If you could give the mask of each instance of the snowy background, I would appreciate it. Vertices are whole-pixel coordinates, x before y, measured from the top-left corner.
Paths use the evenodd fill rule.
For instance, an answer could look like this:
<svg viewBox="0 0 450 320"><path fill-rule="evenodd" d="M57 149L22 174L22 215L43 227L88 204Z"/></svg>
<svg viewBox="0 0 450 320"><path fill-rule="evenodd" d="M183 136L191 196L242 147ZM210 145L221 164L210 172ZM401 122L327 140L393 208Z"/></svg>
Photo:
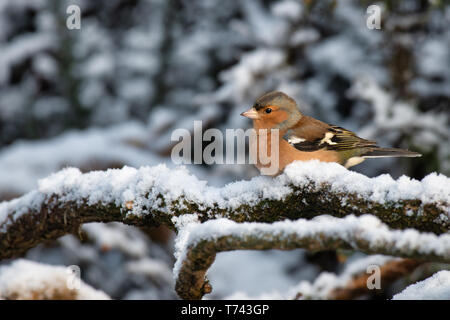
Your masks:
<svg viewBox="0 0 450 320"><path fill-rule="evenodd" d="M136 167L164 163L171 168L171 133L178 128L193 130L193 120L203 120L203 128L249 128L250 122L239 115L261 94L276 89L284 91L296 99L304 113L357 132L361 137L378 140L381 146L407 148L424 154L423 158L369 160L353 169L372 177L386 172L397 178L403 174L420 179L433 171L450 175L450 7L446 0L379 1L382 12L382 30L371 30L366 27L368 1L277 1L257 0L235 1L203 0L135 0L68 1L62 0L0 0L0 201L15 198L35 188L39 180L67 166L79 167L83 172L128 166ZM85 283L117 299L176 299L172 271L174 260L174 234L165 228L140 229L116 223L84 225L80 236L70 235L30 250L24 258L52 265L78 265ZM330 251L314 253L298 250L283 252L276 250L220 253L208 274L215 291L205 298L281 298L300 284L314 281L324 271L346 277L351 270L363 270L374 258L359 253ZM214 187L255 176L258 172L250 165L189 165L188 170ZM430 270L449 269L447 265L434 265L365 298L390 298L409 284L430 276ZM72 4L80 5L82 14L80 31L66 28L66 7ZM34 264L19 262L21 270L33 269ZM377 260L384 261L390 257L377 256Z"/></svg>

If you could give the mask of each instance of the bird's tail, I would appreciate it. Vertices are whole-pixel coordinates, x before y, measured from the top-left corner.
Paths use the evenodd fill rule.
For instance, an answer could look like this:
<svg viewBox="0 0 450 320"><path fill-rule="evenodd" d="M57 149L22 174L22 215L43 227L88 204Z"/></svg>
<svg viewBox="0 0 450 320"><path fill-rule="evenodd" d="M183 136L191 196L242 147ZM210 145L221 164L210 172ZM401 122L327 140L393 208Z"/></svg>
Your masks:
<svg viewBox="0 0 450 320"><path fill-rule="evenodd" d="M415 152L414 152L407 150L395 148L378 148L378 147L369 151L362 155L363 158L368 158L389 157L420 157L423 155L422 154Z"/></svg>

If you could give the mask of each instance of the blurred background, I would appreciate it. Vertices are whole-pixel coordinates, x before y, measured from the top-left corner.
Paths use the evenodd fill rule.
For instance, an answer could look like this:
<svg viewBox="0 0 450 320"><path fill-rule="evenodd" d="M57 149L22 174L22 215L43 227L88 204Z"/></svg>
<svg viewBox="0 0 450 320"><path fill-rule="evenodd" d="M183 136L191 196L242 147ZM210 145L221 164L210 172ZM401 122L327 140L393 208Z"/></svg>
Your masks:
<svg viewBox="0 0 450 320"><path fill-rule="evenodd" d="M203 120L203 128L250 128L251 122L240 116L263 92L280 89L296 99L304 113L354 131L364 138L377 140L381 146L406 148L423 153L423 158L370 160L351 169L372 176L387 173L396 178L403 174L419 179L433 171L450 175L450 2L445 0L371 1L257 0L235 1L202 0L0 0L0 201L17 197L35 188L38 180L66 166L74 166L86 171L164 163L171 167L172 131L178 128L193 130L193 120ZM176 299L171 272L173 261L173 234L163 227L146 230L113 223L85 225L82 238L70 235L31 250L25 258L52 264L81 266L83 280L117 299ZM248 297L276 297L301 281L312 281L323 271L341 273L366 257L359 253L320 252L315 254L298 250L290 252L233 252L220 254L209 273L214 290L211 298ZM215 186L258 175L251 165L197 165L188 167L197 176ZM369 29L366 24L368 6L375 3L381 7L381 29ZM69 30L66 25L68 5L78 5L81 10L81 28ZM402 278L380 292L367 296L389 298L412 279ZM417 273L415 280L426 276L432 265Z"/></svg>

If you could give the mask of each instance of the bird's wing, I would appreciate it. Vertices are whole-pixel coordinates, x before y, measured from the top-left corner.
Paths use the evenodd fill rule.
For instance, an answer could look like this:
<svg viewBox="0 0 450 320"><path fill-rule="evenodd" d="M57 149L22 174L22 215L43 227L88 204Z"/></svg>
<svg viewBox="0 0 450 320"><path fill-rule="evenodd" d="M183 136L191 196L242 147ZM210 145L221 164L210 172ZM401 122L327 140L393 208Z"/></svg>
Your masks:
<svg viewBox="0 0 450 320"><path fill-rule="evenodd" d="M339 126L329 125L318 120L305 116L303 116L301 120L293 127L287 130L283 137L287 142L300 151L304 151L308 152L323 149L327 150L344 151L354 149L369 147L376 147L376 142L358 137L356 134Z"/></svg>

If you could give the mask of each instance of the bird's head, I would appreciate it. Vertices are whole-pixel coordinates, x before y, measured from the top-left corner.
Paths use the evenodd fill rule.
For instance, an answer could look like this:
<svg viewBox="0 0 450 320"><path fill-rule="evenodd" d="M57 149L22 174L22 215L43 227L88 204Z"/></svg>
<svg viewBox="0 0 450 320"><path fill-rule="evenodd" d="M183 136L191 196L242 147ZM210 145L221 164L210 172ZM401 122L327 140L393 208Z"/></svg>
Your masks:
<svg viewBox="0 0 450 320"><path fill-rule="evenodd" d="M294 99L279 91L274 91L266 94L257 99L252 107L247 111L240 114L253 120L256 128L260 129L270 129L274 128L281 129L285 129L289 128L298 122L302 116Z"/></svg>

